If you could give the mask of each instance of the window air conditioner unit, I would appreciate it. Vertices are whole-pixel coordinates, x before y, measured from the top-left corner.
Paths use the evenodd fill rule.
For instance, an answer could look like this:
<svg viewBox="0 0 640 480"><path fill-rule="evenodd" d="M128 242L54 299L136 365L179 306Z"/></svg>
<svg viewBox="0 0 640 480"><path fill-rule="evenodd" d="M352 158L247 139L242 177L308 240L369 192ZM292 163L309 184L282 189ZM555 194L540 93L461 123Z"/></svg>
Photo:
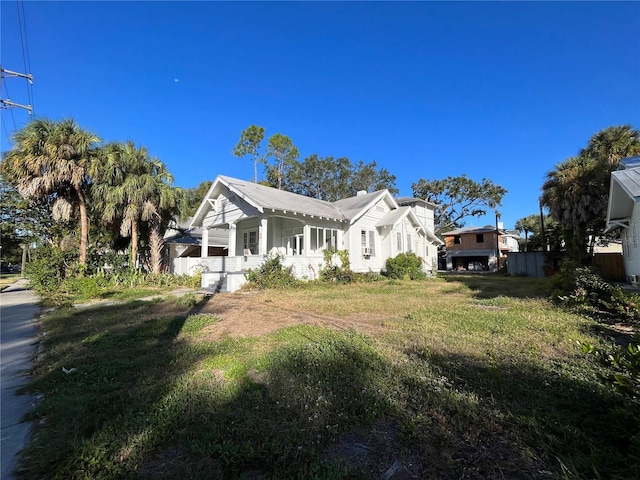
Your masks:
<svg viewBox="0 0 640 480"><path fill-rule="evenodd" d="M243 256L251 256L252 254L251 250L249 249L243 249Z"/></svg>

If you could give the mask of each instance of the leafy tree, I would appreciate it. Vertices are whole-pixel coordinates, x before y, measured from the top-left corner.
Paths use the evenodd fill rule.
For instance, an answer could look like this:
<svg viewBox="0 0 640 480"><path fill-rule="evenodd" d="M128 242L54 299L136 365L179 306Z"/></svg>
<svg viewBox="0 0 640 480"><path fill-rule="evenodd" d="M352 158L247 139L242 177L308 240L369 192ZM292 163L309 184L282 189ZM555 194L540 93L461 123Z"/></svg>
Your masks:
<svg viewBox="0 0 640 480"><path fill-rule="evenodd" d="M378 169L376 160L366 164L361 159L353 168L351 179L351 196L355 195L358 191L364 191L371 192L379 190L388 189L392 195L400 192L395 186L396 176L390 174L388 170L384 168Z"/></svg>
<svg viewBox="0 0 640 480"><path fill-rule="evenodd" d="M352 165L348 158L320 157L315 153L305 158L303 162L297 162L292 168L290 173L284 180L282 189L326 201L334 201L348 196Z"/></svg>
<svg viewBox="0 0 640 480"><path fill-rule="evenodd" d="M284 178L283 189L289 191L314 198L331 202L356 195L359 190L364 190L369 192L386 188L393 194L399 193L395 183L396 177L392 175L385 169L378 170L376 161L366 164L362 161L355 165L346 157L335 158L331 157L319 157L316 153L305 158L303 162L296 162L288 175Z"/></svg>
<svg viewBox="0 0 640 480"><path fill-rule="evenodd" d="M640 154L640 133L628 125L610 127L595 134L576 157L572 157L558 164L554 169L547 173L546 180L542 187L542 203L549 208L550 215L559 223L567 250L573 259L581 263L588 259L588 253L596 236L601 234L605 225L609 186L611 172L616 169L621 159Z"/></svg>
<svg viewBox="0 0 640 480"><path fill-rule="evenodd" d="M276 164L272 165L266 165L268 182L277 188L282 190L283 179L291 170L299 157L299 153L297 147L292 143L291 139L287 136L277 133L269 138L267 148L266 158L274 158Z"/></svg>
<svg viewBox="0 0 640 480"><path fill-rule="evenodd" d="M36 232L27 223L30 219L30 206L28 201L18 193L16 189L7 183L0 174L0 216L1 254L2 262L11 263L16 263L21 260L22 252L22 245L31 243L36 238Z"/></svg>
<svg viewBox="0 0 640 480"><path fill-rule="evenodd" d="M260 153L260 147L265 135L265 129L262 127L251 125L241 132L240 138L238 143L233 150L234 155L240 158L248 156L250 157L254 167L254 183L258 183L258 174L257 172L258 164L265 163L265 158Z"/></svg>
<svg viewBox="0 0 640 480"><path fill-rule="evenodd" d="M184 217L190 217L194 215L201 203L203 199L209 190L213 182L209 180L202 182L196 187L184 190L186 204L184 210Z"/></svg>
<svg viewBox="0 0 640 480"><path fill-rule="evenodd" d="M412 184L413 196L436 204L435 219L435 226L436 234L440 234L446 231L464 226L464 219L470 216L477 217L485 215L488 209L495 210L501 205L503 196L507 193L506 189L485 178L479 183L469 178L465 174L455 177L450 176L441 180L429 180L421 179Z"/></svg>
<svg viewBox="0 0 640 480"><path fill-rule="evenodd" d="M91 176L96 167L96 151L100 140L96 135L83 129L72 120L55 121L46 119L36 119L14 134L14 146L5 156L0 167L2 173L7 181L17 188L21 195L39 204L50 204L54 220L63 221L79 218L80 228L79 263L85 266L87 257L88 231L87 196L92 183Z"/></svg>

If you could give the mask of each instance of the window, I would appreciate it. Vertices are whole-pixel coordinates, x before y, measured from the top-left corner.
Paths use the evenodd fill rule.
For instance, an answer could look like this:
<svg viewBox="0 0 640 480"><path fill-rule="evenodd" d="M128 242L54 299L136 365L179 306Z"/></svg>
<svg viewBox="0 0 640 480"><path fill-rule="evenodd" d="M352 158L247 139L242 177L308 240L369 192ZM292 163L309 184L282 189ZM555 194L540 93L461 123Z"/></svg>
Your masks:
<svg viewBox="0 0 640 480"><path fill-rule="evenodd" d="M407 242L406 249L407 252L411 252L412 250L412 238L411 234L407 234L406 238Z"/></svg>
<svg viewBox="0 0 640 480"><path fill-rule="evenodd" d="M361 244L362 254L366 256L375 256L375 232L371 230L361 230Z"/></svg>
<svg viewBox="0 0 640 480"><path fill-rule="evenodd" d="M402 247L402 234L401 232L397 232L397 250L398 252L402 252L403 248Z"/></svg>
<svg viewBox="0 0 640 480"><path fill-rule="evenodd" d="M457 235L453 237L455 238L454 239L453 243L459 245L462 243L461 240L461 236Z"/></svg>
<svg viewBox="0 0 640 480"><path fill-rule="evenodd" d="M252 255L258 253L258 230L248 230L243 232L243 250L250 250Z"/></svg>
<svg viewBox="0 0 640 480"><path fill-rule="evenodd" d="M286 255L301 255L303 250L304 244L304 237L302 228L295 228L293 229L287 229L283 230L282 242L282 246L286 248Z"/></svg>
<svg viewBox="0 0 640 480"><path fill-rule="evenodd" d="M484 234L476 234L476 243L484 243Z"/></svg>
<svg viewBox="0 0 640 480"><path fill-rule="evenodd" d="M311 252L318 252L324 250L337 249L337 229L320 227L310 227L311 243Z"/></svg>
<svg viewBox="0 0 640 480"><path fill-rule="evenodd" d="M508 243L507 241L507 237L506 236L502 236L501 239L503 245L507 245Z"/></svg>

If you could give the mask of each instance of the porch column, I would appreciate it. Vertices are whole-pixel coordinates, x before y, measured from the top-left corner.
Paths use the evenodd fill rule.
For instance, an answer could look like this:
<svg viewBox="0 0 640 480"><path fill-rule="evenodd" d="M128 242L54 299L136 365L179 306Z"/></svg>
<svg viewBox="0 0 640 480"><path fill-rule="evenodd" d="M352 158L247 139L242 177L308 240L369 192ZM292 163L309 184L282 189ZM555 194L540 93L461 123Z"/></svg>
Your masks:
<svg viewBox="0 0 640 480"><path fill-rule="evenodd" d="M311 245L311 240L310 233L311 227L307 224L305 224L303 228L303 250L302 254L306 256L310 255Z"/></svg>
<svg viewBox="0 0 640 480"><path fill-rule="evenodd" d="M267 242L268 236L267 237L268 218L261 218L260 223L258 235L258 251L259 255L264 256L267 252Z"/></svg>
<svg viewBox="0 0 640 480"><path fill-rule="evenodd" d="M201 258L205 258L208 257L208 250L209 240L208 242L209 231L208 227L203 227L202 231L201 250Z"/></svg>
<svg viewBox="0 0 640 480"><path fill-rule="evenodd" d="M229 224L228 243L228 257L236 256L237 231L236 224Z"/></svg>

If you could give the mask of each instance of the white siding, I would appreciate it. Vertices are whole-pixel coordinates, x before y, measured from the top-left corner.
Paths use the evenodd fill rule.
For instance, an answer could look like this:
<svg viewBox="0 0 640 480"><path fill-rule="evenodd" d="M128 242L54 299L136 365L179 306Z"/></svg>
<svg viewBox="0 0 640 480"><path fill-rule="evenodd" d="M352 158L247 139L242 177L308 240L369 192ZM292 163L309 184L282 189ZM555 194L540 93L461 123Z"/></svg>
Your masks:
<svg viewBox="0 0 640 480"><path fill-rule="evenodd" d="M209 211L203 221L203 227L209 227L215 225L221 225L235 223L242 219L260 215L260 211L240 198L233 196L233 201L228 200L224 195L220 195L217 199L213 200L216 207Z"/></svg>
<svg viewBox="0 0 640 480"><path fill-rule="evenodd" d="M633 207L631 222L629 228L623 230L622 234L623 250L623 255L625 272L628 279L632 274L640 277L640 238L638 238L640 225L640 208L638 203L635 203Z"/></svg>
<svg viewBox="0 0 640 480"><path fill-rule="evenodd" d="M378 273L384 266L387 256L382 244L381 230L377 229L376 225L386 214L389 210L389 207L384 200L371 208L349 228L348 243L345 247L349 249L350 257L351 269L356 272L367 272L370 270ZM362 253L361 238L361 232L364 230L374 233L375 253L369 257L365 257ZM375 208L380 205L384 208Z"/></svg>

